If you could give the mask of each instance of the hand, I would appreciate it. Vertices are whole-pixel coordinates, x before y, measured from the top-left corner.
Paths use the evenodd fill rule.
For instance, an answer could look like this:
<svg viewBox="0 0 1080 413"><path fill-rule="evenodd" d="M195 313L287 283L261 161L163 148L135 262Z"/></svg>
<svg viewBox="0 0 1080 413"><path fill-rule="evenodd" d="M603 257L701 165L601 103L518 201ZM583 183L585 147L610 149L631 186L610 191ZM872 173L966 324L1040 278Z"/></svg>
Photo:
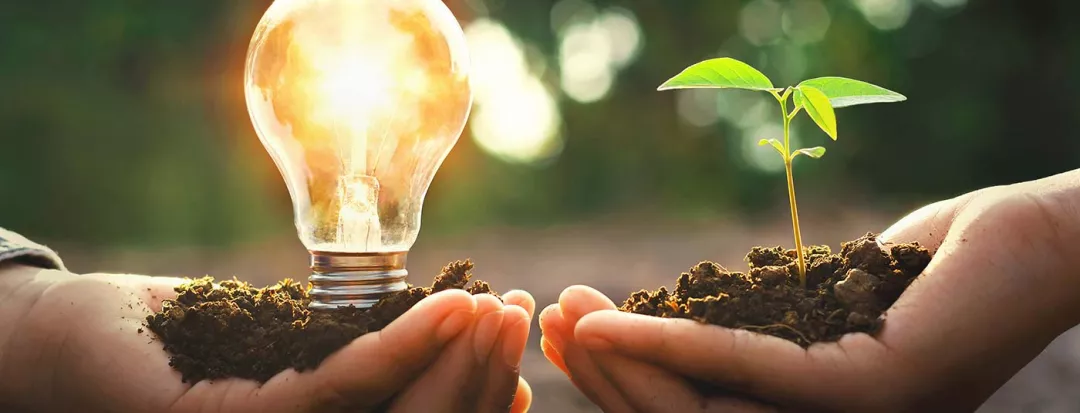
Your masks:
<svg viewBox="0 0 1080 413"><path fill-rule="evenodd" d="M425 299L381 331L362 336L328 358L316 370L300 373L288 369L261 385L251 380L227 379L185 384L169 365L167 355L147 330L138 333L147 314L160 309L162 298L171 297L180 279L131 275L97 274L80 275L8 265L0 270L0 406L29 411L218 412L256 411L277 412L333 411L369 411L388 404L390 412L472 412L527 411L532 393L517 371L527 339L534 303L532 297L522 291L505 294L506 305L489 295L473 296L461 290L439 292Z"/></svg>
<svg viewBox="0 0 1080 413"><path fill-rule="evenodd" d="M1080 174L1078 170L1042 180L982 190L924 207L895 224L881 236L891 242L917 241L936 252L929 266L887 313L887 321L879 335L851 334L834 343L819 343L805 349L779 338L678 319L665 319L617 312L610 300L588 287L571 287L562 294L559 305L547 308L541 313L542 346L551 361L562 368L587 395L608 412L713 411L779 411L784 406L816 410L865 411L972 411L1057 336L1080 321ZM690 384L689 378L765 401L711 395Z"/></svg>

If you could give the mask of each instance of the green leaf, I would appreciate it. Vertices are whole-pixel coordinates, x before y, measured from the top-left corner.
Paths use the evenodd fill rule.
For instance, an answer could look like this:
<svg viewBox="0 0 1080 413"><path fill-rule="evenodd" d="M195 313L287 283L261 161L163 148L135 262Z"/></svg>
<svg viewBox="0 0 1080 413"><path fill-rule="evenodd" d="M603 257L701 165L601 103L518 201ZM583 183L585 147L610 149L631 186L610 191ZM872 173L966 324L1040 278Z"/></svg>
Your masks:
<svg viewBox="0 0 1080 413"><path fill-rule="evenodd" d="M793 152L791 159L793 159L797 156L801 154L816 159L820 158L825 155L826 149L823 147L818 146L818 147L807 148L799 149Z"/></svg>
<svg viewBox="0 0 1080 413"><path fill-rule="evenodd" d="M731 88L768 91L775 89L769 79L763 74L749 65L735 59L725 57L712 59L700 62L687 68L661 85L658 90L694 88Z"/></svg>
<svg viewBox="0 0 1080 413"><path fill-rule="evenodd" d="M835 114L829 100L824 93L813 87L805 85L801 85L797 87L801 93L796 95L798 105L802 106L817 125L835 141L837 138L837 130Z"/></svg>
<svg viewBox="0 0 1080 413"><path fill-rule="evenodd" d="M775 139L762 139L758 141L759 146L763 146L767 144L771 144L780 154L780 155L786 159L787 155L782 144L779 140Z"/></svg>
<svg viewBox="0 0 1080 413"><path fill-rule="evenodd" d="M818 89L828 97L832 106L836 108L863 104L897 102L906 100L905 96L887 89L862 81L840 77L821 77L803 81L798 86L808 86Z"/></svg>

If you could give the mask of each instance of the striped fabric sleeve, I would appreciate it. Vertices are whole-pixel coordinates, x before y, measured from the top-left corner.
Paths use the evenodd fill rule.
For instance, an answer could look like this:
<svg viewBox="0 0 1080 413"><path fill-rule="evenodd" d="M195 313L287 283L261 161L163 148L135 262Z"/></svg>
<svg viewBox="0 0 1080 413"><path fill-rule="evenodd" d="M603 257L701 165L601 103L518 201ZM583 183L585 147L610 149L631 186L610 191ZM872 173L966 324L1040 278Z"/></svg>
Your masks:
<svg viewBox="0 0 1080 413"><path fill-rule="evenodd" d="M0 262L11 261L34 266L50 269L66 270L63 263L58 255L52 250L45 246L36 243L14 232L0 228Z"/></svg>

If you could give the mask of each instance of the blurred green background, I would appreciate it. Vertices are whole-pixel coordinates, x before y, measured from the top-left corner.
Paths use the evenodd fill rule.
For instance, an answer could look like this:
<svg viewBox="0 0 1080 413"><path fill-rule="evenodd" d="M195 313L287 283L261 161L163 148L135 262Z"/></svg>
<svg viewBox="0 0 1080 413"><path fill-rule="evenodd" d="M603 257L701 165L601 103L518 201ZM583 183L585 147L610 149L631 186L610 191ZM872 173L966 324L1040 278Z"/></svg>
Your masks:
<svg viewBox="0 0 1080 413"><path fill-rule="evenodd" d="M478 96L472 123L436 178L425 206L424 233L467 234L479 228L547 225L619 216L678 221L733 215L753 219L781 219L772 212L785 204L782 174L770 150L755 147L757 139L775 134L775 102L750 92L655 92L656 86L688 65L707 57L733 56L756 66L781 85L824 74L868 80L907 95L909 102L839 110L840 141L831 142L804 117L796 122L795 139L830 150L823 160L796 164L796 183L804 204L830 198L896 212L927 201L985 186L1041 177L1080 165L1080 75L1080 27L1068 19L1080 14L1080 3L1067 1L865 0L542 1L450 0L489 82L514 85L498 96ZM191 1L162 3L131 0L4 2L0 9L0 213L3 225L34 237L93 246L226 245L293 231L285 186L250 126L242 95L242 68L250 33L270 1Z"/></svg>
<svg viewBox="0 0 1080 413"><path fill-rule="evenodd" d="M706 258L734 267L752 245L792 244L782 168L771 149L756 146L759 138L780 137L776 105L767 94L741 91L654 91L658 85L690 64L711 57L732 56L758 67L778 85L833 74L872 82L907 95L908 102L839 109L839 142L832 142L804 116L795 121L793 139L805 146L825 145L829 152L822 160L799 159L794 170L805 242L833 244L882 228L922 204L979 188L1037 178L1080 167L1080 2L1005 0L446 0L464 27L473 59L476 102L467 130L437 175L425 203L423 231L409 258L410 281L420 284L449 260L472 257L479 275L499 290L528 289L541 307L555 301L564 286L581 283L595 286L618 302L630 292L672 282L679 272ZM242 75L248 40L270 0L46 0L0 2L0 225L56 248L73 271L117 271L160 275L233 276L264 285L285 277L305 278L308 255L296 238L286 186L253 131L244 103ZM994 396L980 412L1080 411L1075 389L1080 385L1079 329L1060 340ZM532 339L521 368L538 396L533 412L597 412L542 355Z"/></svg>

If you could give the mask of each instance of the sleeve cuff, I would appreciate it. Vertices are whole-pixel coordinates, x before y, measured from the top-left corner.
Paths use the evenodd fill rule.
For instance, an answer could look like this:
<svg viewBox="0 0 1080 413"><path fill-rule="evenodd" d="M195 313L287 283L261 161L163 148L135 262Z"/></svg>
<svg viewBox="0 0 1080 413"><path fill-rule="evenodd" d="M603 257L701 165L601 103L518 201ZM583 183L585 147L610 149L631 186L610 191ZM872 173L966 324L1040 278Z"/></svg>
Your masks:
<svg viewBox="0 0 1080 413"><path fill-rule="evenodd" d="M43 268L50 269L67 270L59 256L52 250L42 245L35 243L16 233L0 228L0 262L11 261Z"/></svg>

